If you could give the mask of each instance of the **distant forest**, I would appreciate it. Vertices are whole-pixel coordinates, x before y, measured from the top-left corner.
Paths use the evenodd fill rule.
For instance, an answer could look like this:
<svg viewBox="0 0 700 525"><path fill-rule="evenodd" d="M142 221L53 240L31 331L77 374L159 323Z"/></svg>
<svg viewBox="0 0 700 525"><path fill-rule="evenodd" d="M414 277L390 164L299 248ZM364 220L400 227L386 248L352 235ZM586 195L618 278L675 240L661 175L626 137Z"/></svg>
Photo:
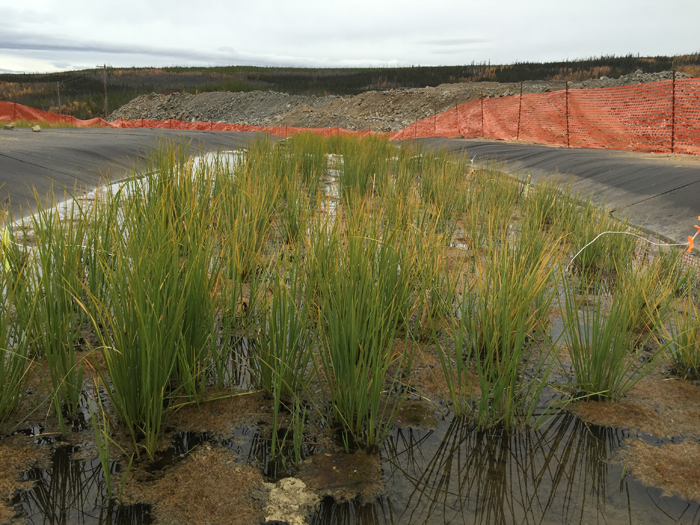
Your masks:
<svg viewBox="0 0 700 525"><path fill-rule="evenodd" d="M336 95L355 95L366 91L435 86L445 83L490 81L501 82L515 82L533 80L563 80L578 81L606 76L613 78L640 70L649 73L675 69L700 78L700 53L672 57L609 56L554 62L520 62L506 65L476 64L457 66L420 66L389 68L351 68L323 69L234 66L225 67L115 68L95 69L46 74L0 74L0 99L15 102L40 109L71 115L82 119L104 116L106 83L108 114L141 94L183 92L272 90L291 94Z"/></svg>

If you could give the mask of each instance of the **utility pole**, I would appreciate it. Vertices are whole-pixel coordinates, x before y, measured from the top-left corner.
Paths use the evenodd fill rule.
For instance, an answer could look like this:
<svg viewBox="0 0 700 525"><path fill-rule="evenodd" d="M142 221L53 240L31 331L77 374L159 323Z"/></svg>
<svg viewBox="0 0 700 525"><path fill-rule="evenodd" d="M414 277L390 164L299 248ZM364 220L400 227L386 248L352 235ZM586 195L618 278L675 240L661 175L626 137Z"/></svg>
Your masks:
<svg viewBox="0 0 700 525"><path fill-rule="evenodd" d="M105 63L103 71L104 89L104 118L107 119L108 106L107 93L107 74L106 65Z"/></svg>

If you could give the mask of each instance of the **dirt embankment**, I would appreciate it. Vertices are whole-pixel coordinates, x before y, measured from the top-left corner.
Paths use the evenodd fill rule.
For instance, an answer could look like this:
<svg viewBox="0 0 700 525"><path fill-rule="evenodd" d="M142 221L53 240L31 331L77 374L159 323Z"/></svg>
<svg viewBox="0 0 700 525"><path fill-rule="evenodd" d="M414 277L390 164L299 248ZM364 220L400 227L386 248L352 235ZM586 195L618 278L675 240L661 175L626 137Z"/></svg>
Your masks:
<svg viewBox="0 0 700 525"><path fill-rule="evenodd" d="M299 96L282 93L257 91L248 93L212 92L199 94L175 93L168 95L151 94L137 97L110 115L110 122L119 118L135 120L141 118L159 120L174 119L186 121L205 121L261 125L288 126L312 128L337 127L353 130L393 131L401 129L415 121L444 111L457 105L484 97L510 96L520 92L520 83L477 82L472 83L444 84L434 87L368 92L353 96ZM570 89L611 87L658 81L671 78L671 72L646 74L639 71L614 80L606 77L569 84ZM564 88L564 82L523 82L523 94L547 92ZM685 78L689 75L677 73L677 78Z"/></svg>

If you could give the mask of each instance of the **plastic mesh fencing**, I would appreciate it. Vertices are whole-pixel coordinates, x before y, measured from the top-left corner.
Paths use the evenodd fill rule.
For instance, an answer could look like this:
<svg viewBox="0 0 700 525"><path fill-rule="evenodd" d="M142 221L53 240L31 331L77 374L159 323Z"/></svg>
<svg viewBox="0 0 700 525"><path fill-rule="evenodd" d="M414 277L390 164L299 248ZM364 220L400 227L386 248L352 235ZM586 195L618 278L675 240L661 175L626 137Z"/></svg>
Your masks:
<svg viewBox="0 0 700 525"><path fill-rule="evenodd" d="M521 140L543 144L576 148L595 148L664 153L676 153L700 155L700 79L677 79L637 85L613 88L563 90L545 93L476 100L414 123L398 132L392 133L391 139L402 139L437 136L450 137L482 137L503 140Z"/></svg>
<svg viewBox="0 0 700 525"><path fill-rule="evenodd" d="M675 125L674 148L675 152L700 155L700 81L697 79L675 80L675 94L674 115Z"/></svg>
<svg viewBox="0 0 700 525"><path fill-rule="evenodd" d="M700 79L677 79L615 88L563 90L545 93L481 99L460 105L444 112L415 122L399 131L384 134L391 140L431 137L482 137L503 140L520 140L549 145L577 148L598 148L663 153L676 153L700 155ZM73 117L39 110L13 103L0 101L0 121L15 122L20 120L76 127L155 128L196 130L264 132L286 137L305 131L327 136L340 134L362 136L374 133L370 131L352 131L339 128L302 128L283 126L269 127L207 122L159 121L146 119L106 121L102 119L79 120Z"/></svg>

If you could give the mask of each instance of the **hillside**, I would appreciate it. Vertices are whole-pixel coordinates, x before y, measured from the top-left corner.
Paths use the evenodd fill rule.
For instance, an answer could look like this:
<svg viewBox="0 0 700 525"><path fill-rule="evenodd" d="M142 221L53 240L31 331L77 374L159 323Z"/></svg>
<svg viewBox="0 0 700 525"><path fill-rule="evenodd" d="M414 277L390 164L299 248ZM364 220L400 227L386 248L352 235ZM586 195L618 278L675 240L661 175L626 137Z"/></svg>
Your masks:
<svg viewBox="0 0 700 525"><path fill-rule="evenodd" d="M0 99L15 102L40 109L71 115L84 119L109 114L140 95L180 93L273 91L290 95L343 96L440 86L444 84L497 82L501 84L540 81L548 82L563 81L584 82L604 77L615 78L631 74L638 70L648 74L675 69L691 76L700 76L700 53L672 57L606 56L577 60L542 63L530 62L503 65L479 64L427 67L321 69L236 66L208 68L106 68L48 74L0 74ZM105 83L107 95L107 109L105 113Z"/></svg>
<svg viewBox="0 0 700 525"><path fill-rule="evenodd" d="M337 96L292 95L271 91L257 91L245 93L213 92L194 94L176 92L166 95L153 93L139 96L111 114L108 119L112 121L121 118L133 120L142 119L216 122L313 128L339 127L352 130L397 131L415 121L482 97L500 97L520 93L521 83L473 82L451 83L434 87L394 89L386 91L369 91L357 95ZM671 72L643 73L639 71L616 79L604 78L569 83L570 89L610 87L652 82L671 78ZM565 88L564 80L544 82L522 82L522 94L546 92ZM676 73L677 78L687 77L686 73Z"/></svg>

